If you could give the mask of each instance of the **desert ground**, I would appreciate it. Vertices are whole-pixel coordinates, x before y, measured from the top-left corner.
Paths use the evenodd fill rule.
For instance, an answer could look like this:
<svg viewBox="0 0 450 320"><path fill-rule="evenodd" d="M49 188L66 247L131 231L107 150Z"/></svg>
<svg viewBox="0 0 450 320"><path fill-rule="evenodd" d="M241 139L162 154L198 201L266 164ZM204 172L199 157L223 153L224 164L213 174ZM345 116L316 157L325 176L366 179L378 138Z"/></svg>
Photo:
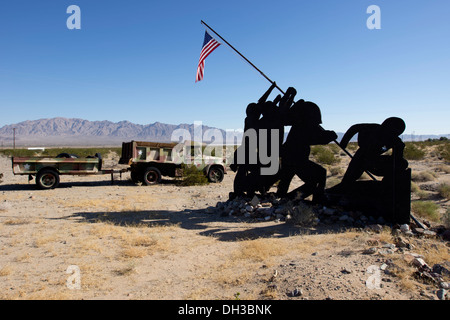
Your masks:
<svg viewBox="0 0 450 320"><path fill-rule="evenodd" d="M450 265L449 243L438 234L400 233L391 226L375 221L376 228L350 226L345 219L338 219L332 224L318 221L313 225L298 225L288 219L253 219L247 215L231 215L217 208L218 203L227 203L229 193L233 188L234 172L228 171L222 183L197 186L181 186L169 178L154 186L140 186L132 183L128 173L116 177L113 185L109 175L93 176L61 176L61 186L52 190L40 190L24 176L13 176L10 159L2 155L0 159L0 172L3 176L0 186L0 299L48 299L101 300L105 299L172 300L222 299L330 300L428 300L449 299L447 294ZM428 157L422 161L409 161L414 173L430 172L432 177L420 179L416 174L413 201L424 199L437 203L440 216L448 215L449 199L438 195L437 186L450 182L449 164L435 157ZM330 184L341 177L347 163L346 156L341 154L340 170L328 167ZM441 266L440 280L423 276L421 262L432 268L436 265ZM106 158L105 167L114 167L119 157L111 152ZM443 221L427 222L431 231ZM293 186L302 184L301 180L293 180ZM411 222L412 232L416 226Z"/></svg>

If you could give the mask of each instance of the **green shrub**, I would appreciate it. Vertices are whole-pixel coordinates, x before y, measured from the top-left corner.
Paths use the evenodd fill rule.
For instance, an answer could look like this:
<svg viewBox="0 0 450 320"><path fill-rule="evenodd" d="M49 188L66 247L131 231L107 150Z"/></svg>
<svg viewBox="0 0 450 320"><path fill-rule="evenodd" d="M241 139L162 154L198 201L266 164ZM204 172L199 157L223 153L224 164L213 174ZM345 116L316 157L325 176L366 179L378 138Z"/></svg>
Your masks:
<svg viewBox="0 0 450 320"><path fill-rule="evenodd" d="M425 151L424 151L418 147L414 144L410 142L409 142L404 145L406 145L404 151L404 158L408 160L419 160L423 159L425 155Z"/></svg>
<svg viewBox="0 0 450 320"><path fill-rule="evenodd" d="M448 142L446 143L441 145L437 148L438 154L439 152L439 157L446 161L446 162L450 162L450 143Z"/></svg>
<svg viewBox="0 0 450 320"><path fill-rule="evenodd" d="M313 146L311 149L311 153L316 161L317 161L322 164L329 165L335 164L335 163L339 162L339 160L335 155L335 153L325 146Z"/></svg>
<svg viewBox="0 0 450 320"><path fill-rule="evenodd" d="M418 215L424 218L437 222L439 222L440 217L439 212L439 206L433 202L429 201L417 201L412 203L412 211Z"/></svg>
<svg viewBox="0 0 450 320"><path fill-rule="evenodd" d="M198 169L195 165L183 165L183 173L181 181L179 181L179 185L184 186L204 185L209 183L207 178L203 172L203 171Z"/></svg>

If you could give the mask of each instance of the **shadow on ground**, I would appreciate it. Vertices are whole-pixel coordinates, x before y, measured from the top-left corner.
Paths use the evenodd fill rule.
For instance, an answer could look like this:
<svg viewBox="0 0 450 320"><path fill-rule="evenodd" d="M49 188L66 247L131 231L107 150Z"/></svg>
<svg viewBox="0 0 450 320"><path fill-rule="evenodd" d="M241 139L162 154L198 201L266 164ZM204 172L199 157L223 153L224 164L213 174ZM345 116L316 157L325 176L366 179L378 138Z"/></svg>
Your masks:
<svg viewBox="0 0 450 320"><path fill-rule="evenodd" d="M228 216L224 217L217 213L208 213L206 209L192 210L187 209L183 211L155 210L132 212L78 212L68 216L59 219L65 219L76 220L81 223L110 223L120 226L146 226L150 228L157 226L167 226L176 225L183 229L196 231L199 235L206 236L211 236L221 241L231 241L248 240L260 238L279 238L305 234L321 234L335 232L341 232L346 229L341 226L337 225L332 226L326 225L315 228L307 228L296 226L290 222L280 221L267 221L263 222L251 220L243 217Z"/></svg>
<svg viewBox="0 0 450 320"><path fill-rule="evenodd" d="M65 182L61 182L57 188L58 189L62 188L66 188L87 187L85 186L94 187L101 187L114 185L121 186L127 186L146 187L139 184L135 184L130 180L117 180L117 179L112 182L110 180L92 181L87 181ZM13 184L0 184L0 191L18 191L41 190L37 186L33 180L28 184L21 183ZM166 185L176 185L178 181L174 180L163 180L159 184Z"/></svg>

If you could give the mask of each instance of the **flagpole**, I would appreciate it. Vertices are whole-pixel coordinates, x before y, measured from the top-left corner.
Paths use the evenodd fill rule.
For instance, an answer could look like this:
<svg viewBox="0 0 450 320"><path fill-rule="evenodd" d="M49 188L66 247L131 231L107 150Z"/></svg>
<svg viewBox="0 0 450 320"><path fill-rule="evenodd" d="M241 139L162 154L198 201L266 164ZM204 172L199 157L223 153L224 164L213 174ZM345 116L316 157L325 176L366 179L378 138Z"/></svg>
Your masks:
<svg viewBox="0 0 450 320"><path fill-rule="evenodd" d="M275 84L275 86L281 93L285 94L285 92L273 81L269 78L258 68L250 61L243 55L233 46L227 41L219 34L207 24L202 20L201 19L201 23L210 30L229 46L231 48L248 63L261 74L264 78L268 80L272 85ZM346 149L342 147L336 139L332 141L339 146L350 158L354 158L353 157ZM370 172L366 171L366 172L372 179L376 181L377 180ZM324 130L320 125L318 126L323 130Z"/></svg>

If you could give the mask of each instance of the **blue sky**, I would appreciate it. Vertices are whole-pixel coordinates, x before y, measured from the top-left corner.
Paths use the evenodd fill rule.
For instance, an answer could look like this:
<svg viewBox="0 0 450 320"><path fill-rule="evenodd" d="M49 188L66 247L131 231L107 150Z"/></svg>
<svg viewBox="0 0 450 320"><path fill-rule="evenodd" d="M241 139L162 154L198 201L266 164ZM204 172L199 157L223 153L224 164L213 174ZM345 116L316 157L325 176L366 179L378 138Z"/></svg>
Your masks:
<svg viewBox="0 0 450 320"><path fill-rule="evenodd" d="M450 4L449 0L419 1L349 0L241 1L179 1L46 0L38 1L4 0L0 13L0 126L27 120L57 117L80 118L90 120L129 121L141 124L160 122L175 124L202 121L204 125L228 129L242 129L247 104L257 100L271 84L226 46L222 45L206 59L204 80L195 84L195 74L205 29L199 21L204 20L240 51L283 89L293 86L300 92L296 97L316 102L322 110L323 126L327 129L343 132L353 124L363 122L380 122L391 116L403 117L408 125L405 133L426 134L449 134L450 104ZM66 25L68 5L78 5L81 10L81 30L69 30ZM369 30L365 22L370 16L366 11L369 5L378 5L381 11L381 30Z"/></svg>

